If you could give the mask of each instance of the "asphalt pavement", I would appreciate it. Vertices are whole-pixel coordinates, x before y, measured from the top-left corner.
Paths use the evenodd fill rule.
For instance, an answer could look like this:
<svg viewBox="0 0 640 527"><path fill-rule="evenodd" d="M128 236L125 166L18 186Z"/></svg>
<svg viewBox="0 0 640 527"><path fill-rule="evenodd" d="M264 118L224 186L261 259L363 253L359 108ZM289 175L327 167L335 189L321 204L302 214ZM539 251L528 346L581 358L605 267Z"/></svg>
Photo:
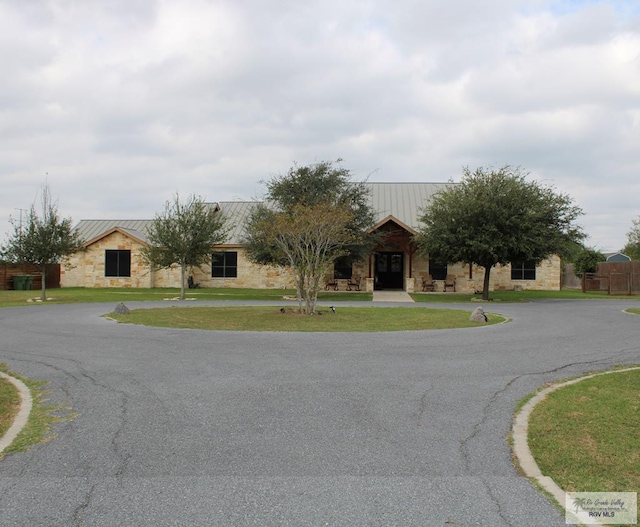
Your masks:
<svg viewBox="0 0 640 527"><path fill-rule="evenodd" d="M479 304L488 312L499 312L512 319L506 324L469 329L376 333L245 333L153 328L114 323L100 316L116 307L102 304L34 306L0 309L0 360L25 377L49 381L50 401L71 406L78 417L55 427L55 437L25 453L7 455L0 463L0 524L6 526L440 526L445 527L564 526L564 515L514 468L507 439L516 402L545 383L618 365L640 363L640 318L622 313L623 308L640 305L640 300L539 301L527 304ZM406 307L461 307L471 312L473 306L413 304Z"/></svg>

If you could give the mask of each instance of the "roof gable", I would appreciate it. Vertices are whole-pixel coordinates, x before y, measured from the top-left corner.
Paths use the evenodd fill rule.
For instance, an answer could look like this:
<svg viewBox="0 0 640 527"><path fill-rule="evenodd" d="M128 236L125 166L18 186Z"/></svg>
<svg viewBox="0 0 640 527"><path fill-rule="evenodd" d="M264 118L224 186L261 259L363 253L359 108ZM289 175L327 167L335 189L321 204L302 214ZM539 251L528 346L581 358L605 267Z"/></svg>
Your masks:
<svg viewBox="0 0 640 527"><path fill-rule="evenodd" d="M369 230L369 233L379 229L388 224L393 223L400 227L404 230L413 235L418 235L417 231L403 223L403 222L391 215L387 216L387 217L380 221Z"/></svg>
<svg viewBox="0 0 640 527"><path fill-rule="evenodd" d="M136 231L119 227L116 226L103 232L97 236L89 240L82 244L83 249L84 248L88 247L109 236L117 232L127 237L132 239L137 242L143 244L147 244L146 237L142 234Z"/></svg>

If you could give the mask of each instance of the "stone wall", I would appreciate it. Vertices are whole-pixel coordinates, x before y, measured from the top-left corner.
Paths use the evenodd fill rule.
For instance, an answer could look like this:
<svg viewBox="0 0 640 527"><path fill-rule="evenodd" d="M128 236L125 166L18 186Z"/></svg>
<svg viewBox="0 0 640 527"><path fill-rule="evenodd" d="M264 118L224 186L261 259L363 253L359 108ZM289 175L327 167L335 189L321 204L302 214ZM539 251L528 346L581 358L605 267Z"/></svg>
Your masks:
<svg viewBox="0 0 640 527"><path fill-rule="evenodd" d="M94 243L84 251L79 252L66 260L61 267L60 282L62 287L115 287L125 288L180 287L180 268L152 271L142 261L140 255L142 245L136 240L116 231ZM237 278L215 278L211 276L211 264L191 271L191 276L200 287L274 289L295 288L293 273L287 268L283 268L255 265L248 261L245 249L239 246L216 249L223 251L234 251L238 253ZM492 268L490 290L511 290L519 288L526 290L560 290L561 268L560 259L555 256L542 262L536 269L536 280L511 280L511 266ZM469 265L456 264L448 266L448 274L456 277L456 288L458 292L471 293L482 290L484 270L474 265L470 278ZM131 277L105 277L105 253L107 249L131 250ZM405 256L405 290L421 292L422 280L428 273L428 258L415 254L410 258ZM353 275L363 279L361 289L371 291L373 287L373 260L367 259L354 264ZM443 292L443 281L436 281L436 291Z"/></svg>
<svg viewBox="0 0 640 527"><path fill-rule="evenodd" d="M79 252L66 260L61 269L61 287L68 287L159 288L180 287L180 267L152 271L143 262L140 256L142 245L137 241L117 231L89 246L85 251ZM295 287L292 273L287 269L254 265L246 259L246 251L240 247L223 249L238 252L238 269L236 278L212 278L210 265L192 269L190 274L199 287L278 289ZM131 277L105 277L105 253L106 249L131 250Z"/></svg>
<svg viewBox="0 0 640 527"><path fill-rule="evenodd" d="M223 249L215 249L218 251L233 251L238 253L237 267L237 277L233 278L215 278L211 276L211 265L203 266L202 269L193 269L192 275L195 283L201 287L218 288L243 288L266 289L274 289L295 288L295 281L292 272L287 268L264 266L253 264L247 259L245 249L241 247L226 247Z"/></svg>
<svg viewBox="0 0 640 527"><path fill-rule="evenodd" d="M61 276L60 281L62 287L129 288L145 288L154 287L154 275L142 261L140 257L141 244L132 238L124 235L120 232L116 231L97 241L86 249L75 254L64 261L61 267ZM107 250L131 250L131 277L105 277L105 252Z"/></svg>
<svg viewBox="0 0 640 527"><path fill-rule="evenodd" d="M491 269L490 280L490 290L494 291L519 289L524 290L561 290L561 262L559 257L554 256L542 261L536 268L536 280L511 280L511 266L496 266ZM448 266L447 273L456 278L456 292L471 293L482 291L484 278L484 268L474 265L470 275L469 265L455 264ZM428 273L428 261L424 261L414 273L415 283L415 291L421 291L422 280ZM436 280L436 291L443 292L443 280Z"/></svg>

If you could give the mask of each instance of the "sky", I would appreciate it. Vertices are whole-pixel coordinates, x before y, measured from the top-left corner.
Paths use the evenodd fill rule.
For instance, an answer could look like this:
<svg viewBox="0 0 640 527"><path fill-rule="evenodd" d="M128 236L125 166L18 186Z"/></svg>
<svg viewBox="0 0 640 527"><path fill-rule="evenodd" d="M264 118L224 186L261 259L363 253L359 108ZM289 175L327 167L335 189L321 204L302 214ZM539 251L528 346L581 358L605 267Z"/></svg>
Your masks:
<svg viewBox="0 0 640 527"><path fill-rule="evenodd" d="M519 166L534 180L571 196L584 213L579 222L589 236L585 244L605 252L621 250L634 220L640 215L640 2L633 0L313 0L0 0L0 243L34 202L38 208L42 187L47 184L61 216L80 219L151 219L175 196L197 195L210 202L261 198L267 181L294 166L341 158L357 182L459 181L464 168Z"/></svg>

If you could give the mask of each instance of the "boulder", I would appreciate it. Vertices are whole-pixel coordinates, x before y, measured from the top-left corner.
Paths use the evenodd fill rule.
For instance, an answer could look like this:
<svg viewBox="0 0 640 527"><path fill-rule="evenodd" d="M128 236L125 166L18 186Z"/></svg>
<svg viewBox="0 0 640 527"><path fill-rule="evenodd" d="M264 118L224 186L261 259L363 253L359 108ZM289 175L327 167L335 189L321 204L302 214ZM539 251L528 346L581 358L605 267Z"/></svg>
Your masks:
<svg viewBox="0 0 640 527"><path fill-rule="evenodd" d="M471 322L472 321L479 322L487 322L488 318L484 311L482 307L478 306L473 312L470 317Z"/></svg>
<svg viewBox="0 0 640 527"><path fill-rule="evenodd" d="M114 311L117 314L127 315L131 312L130 311L123 303L121 303L117 305Z"/></svg>

